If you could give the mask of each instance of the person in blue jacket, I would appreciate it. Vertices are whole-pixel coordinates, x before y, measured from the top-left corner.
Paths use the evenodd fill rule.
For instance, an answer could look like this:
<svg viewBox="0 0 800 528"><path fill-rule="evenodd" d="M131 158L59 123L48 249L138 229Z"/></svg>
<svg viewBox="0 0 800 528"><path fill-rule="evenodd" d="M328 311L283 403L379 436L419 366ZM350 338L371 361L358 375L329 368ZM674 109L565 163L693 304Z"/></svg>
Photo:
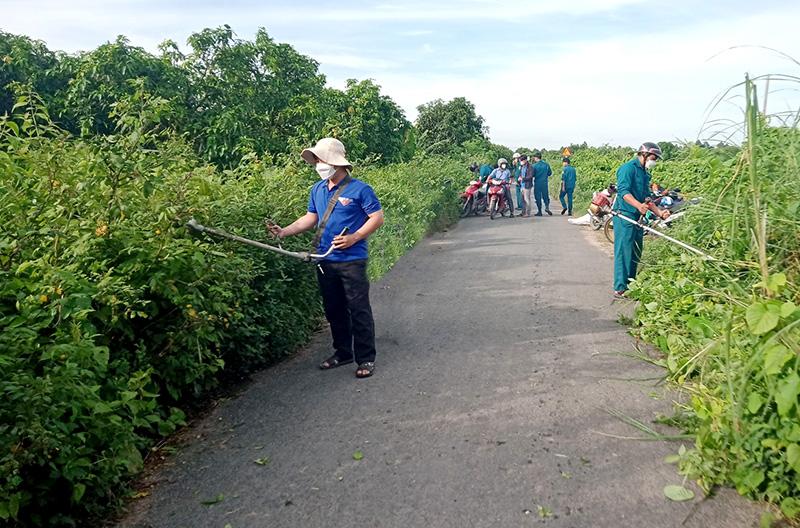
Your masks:
<svg viewBox="0 0 800 528"><path fill-rule="evenodd" d="M563 166L561 180L562 178L561 190L559 197L562 207L561 215L567 214L572 217L573 203L573 193L575 188L577 175L575 169L571 164L570 157L562 157L562 164ZM567 197L567 201L565 203L565 196Z"/></svg>
<svg viewBox="0 0 800 528"><path fill-rule="evenodd" d="M542 160L541 153L537 152L533 156L535 162L533 166L534 182L534 195L537 207L537 212L535 216L542 217L542 202L544 202L546 214L553 216L549 206L550 200L548 186L548 179L552 174L552 170L549 164Z"/></svg>
<svg viewBox="0 0 800 528"><path fill-rule="evenodd" d="M531 194L533 182L533 171L532 166L528 163L528 159L527 155L523 154L520 156L519 167L517 174L517 181L521 190L522 200L521 211L520 215L523 216L530 217L532 208L531 198Z"/></svg>
<svg viewBox="0 0 800 528"><path fill-rule="evenodd" d="M650 171L662 157L662 151L656 143L646 142L640 146L635 157L621 166L617 171L617 196L612 208L617 213L638 222L649 210L664 219L669 217L669 211L661 210L650 201ZM635 277L643 246L643 229L614 215L613 221L614 235L614 296L618 298L623 297L629 286L629 281Z"/></svg>

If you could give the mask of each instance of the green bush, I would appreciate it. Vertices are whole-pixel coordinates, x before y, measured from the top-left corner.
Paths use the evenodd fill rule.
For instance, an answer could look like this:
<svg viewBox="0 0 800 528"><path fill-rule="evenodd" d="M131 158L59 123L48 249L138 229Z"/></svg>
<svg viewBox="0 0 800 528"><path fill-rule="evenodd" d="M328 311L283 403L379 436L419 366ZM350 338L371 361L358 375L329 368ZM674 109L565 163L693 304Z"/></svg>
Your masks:
<svg viewBox="0 0 800 528"><path fill-rule="evenodd" d="M755 104L748 104L748 141L739 155L731 160L702 149L689 149L687 156L673 165L666 163L663 170L673 181L705 197L675 229L673 235L711 253L718 260L706 262L656 241L646 243L643 269L632 292L642 302L637 312L638 333L664 351L664 367L687 395L686 401L677 406L681 420L696 437L694 449L681 455L680 470L695 479L707 491L718 485L733 485L742 495L777 503L787 517L800 516L800 361L797 356L800 349L800 223L797 218L800 211L800 131L794 128L771 127L755 115Z"/></svg>
<svg viewBox="0 0 800 528"><path fill-rule="evenodd" d="M0 250L0 516L0 521L29 525L65 525L98 515L122 502L127 481L142 468L143 456L158 438L173 432L185 419L180 407L205 393L226 375L245 373L297 349L319 325L321 310L312 266L241 245L191 236L183 226L190 217L251 238L263 239L265 216L285 224L305 212L309 187L317 177L309 167L269 167L250 155L235 168L223 172L200 161L183 140L159 126L171 109L168 101L147 95L140 85L133 95L115 103L116 133L91 139L78 139L50 125L46 110L33 92L19 98L14 118L0 118ZM456 218L457 190L467 177L463 162L442 159L358 170L354 174L372 183L386 210L386 225L372 239L371 277L378 277L429 231ZM307 248L310 236L285 242L290 248Z"/></svg>

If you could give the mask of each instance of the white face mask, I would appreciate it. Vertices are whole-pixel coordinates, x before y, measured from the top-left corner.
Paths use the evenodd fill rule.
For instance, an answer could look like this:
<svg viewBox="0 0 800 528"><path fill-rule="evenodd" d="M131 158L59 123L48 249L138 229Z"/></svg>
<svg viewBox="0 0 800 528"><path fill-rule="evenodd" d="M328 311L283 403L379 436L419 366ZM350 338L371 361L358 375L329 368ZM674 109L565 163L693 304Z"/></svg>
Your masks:
<svg viewBox="0 0 800 528"><path fill-rule="evenodd" d="M322 180L327 180L334 175L337 169L336 167L323 162L318 162L315 167L318 174Z"/></svg>
<svg viewBox="0 0 800 528"><path fill-rule="evenodd" d="M502 170L504 170L508 167L507 166L506 164L502 164L501 167Z"/></svg>
<svg viewBox="0 0 800 528"><path fill-rule="evenodd" d="M657 160L647 160L645 164L645 168L649 170L652 170L657 164Z"/></svg>

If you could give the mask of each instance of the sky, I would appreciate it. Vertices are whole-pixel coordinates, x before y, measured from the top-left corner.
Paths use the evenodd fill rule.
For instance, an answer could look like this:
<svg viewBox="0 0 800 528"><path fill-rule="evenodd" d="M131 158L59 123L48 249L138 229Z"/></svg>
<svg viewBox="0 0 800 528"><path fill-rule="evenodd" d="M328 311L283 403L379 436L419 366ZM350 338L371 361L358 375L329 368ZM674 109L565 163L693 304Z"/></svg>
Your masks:
<svg viewBox="0 0 800 528"><path fill-rule="evenodd" d="M156 53L158 44L168 38L184 46L188 35L204 28L229 24L240 38L250 40L261 26L278 42L285 42L318 61L331 86L343 89L346 79L372 79L415 120L418 105L439 98L446 100L462 96L473 102L487 124L492 141L512 147L557 148L572 143L606 144L636 146L644 141L717 139L720 127L703 126L710 119L741 119L741 89L735 90L709 113L709 107L725 90L750 76L780 73L800 76L800 65L765 47L773 48L800 61L800 2L793 0L671 0L574 0L567 2L535 0L375 0L301 1L265 0L0 0L0 30L42 40L52 49L70 52L89 50L122 34L133 43ZM771 82L767 111L779 112L800 109L800 84Z"/></svg>

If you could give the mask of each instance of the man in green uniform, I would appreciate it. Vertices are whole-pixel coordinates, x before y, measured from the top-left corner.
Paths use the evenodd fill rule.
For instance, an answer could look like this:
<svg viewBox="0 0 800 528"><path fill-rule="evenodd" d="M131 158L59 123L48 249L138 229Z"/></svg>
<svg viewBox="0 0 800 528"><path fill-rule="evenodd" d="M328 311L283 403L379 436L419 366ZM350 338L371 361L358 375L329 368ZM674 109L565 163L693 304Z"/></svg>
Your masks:
<svg viewBox="0 0 800 528"><path fill-rule="evenodd" d="M562 207L561 215L563 215L568 212L569 216L572 216L573 204L573 195L576 183L576 172L575 168L571 166L570 158L565 156L562 160L563 165L561 190L559 197ZM567 197L567 201L565 203L565 196Z"/></svg>
<svg viewBox="0 0 800 528"><path fill-rule="evenodd" d="M647 200L650 195L650 171L662 157L661 149L656 143L644 142L639 149L635 158L621 166L616 172L618 193L612 209L632 220L639 221L640 217L651 210L661 218L667 218L670 213L657 207ZM615 216L613 220L614 236L614 296L618 298L623 297L628 288L629 281L635 277L643 246L643 229Z"/></svg>
<svg viewBox="0 0 800 528"><path fill-rule="evenodd" d="M544 201L545 209L548 215L553 215L549 208L550 200L548 186L548 179L552 174L552 170L548 163L542 160L541 154L538 152L533 155L534 163L533 167L534 183L534 195L537 207L537 212L535 216L542 216L542 201Z"/></svg>

